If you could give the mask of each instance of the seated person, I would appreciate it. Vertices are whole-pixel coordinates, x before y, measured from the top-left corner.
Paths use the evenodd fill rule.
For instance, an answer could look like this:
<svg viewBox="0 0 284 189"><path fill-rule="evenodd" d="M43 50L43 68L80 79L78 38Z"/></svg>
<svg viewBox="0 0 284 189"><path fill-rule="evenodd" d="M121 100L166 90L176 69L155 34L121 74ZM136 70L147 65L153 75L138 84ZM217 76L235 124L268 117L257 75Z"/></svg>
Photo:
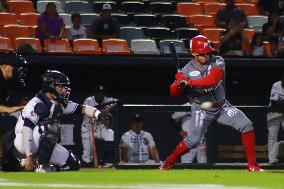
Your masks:
<svg viewBox="0 0 284 189"><path fill-rule="evenodd" d="M225 32L221 33L220 42L221 43L220 52L222 55L233 56L243 56L244 54L243 50L243 46L245 46L249 47L249 44L248 40L245 35L242 31L243 27L239 25L238 24L235 20L231 20L229 24L228 28Z"/></svg>
<svg viewBox="0 0 284 189"><path fill-rule="evenodd" d="M140 114L135 114L131 116L131 121L130 125L131 129L127 132L123 134L120 142L121 156L121 160L122 162L131 163L144 163L146 164L159 163L160 161L159 155L157 150L156 147L155 143L151 134L147 132L142 130L143 126L143 120ZM150 160L150 156L154 159L155 160Z"/></svg>
<svg viewBox="0 0 284 189"><path fill-rule="evenodd" d="M246 16L243 10L239 8L235 5L235 0L225 0L226 4L226 6L218 11L216 15L216 23L217 27L228 29L229 24L230 20L235 20L235 22L239 25L243 27L247 27L248 25L247 17Z"/></svg>
<svg viewBox="0 0 284 189"><path fill-rule="evenodd" d="M65 25L62 17L58 15L57 9L55 3L51 2L49 2L46 6L46 10L40 16L38 20L38 27L36 30L36 37L39 38L43 46L45 38L46 39L59 39L63 38L65 27Z"/></svg>
<svg viewBox="0 0 284 189"><path fill-rule="evenodd" d="M90 38L94 38L100 41L101 43L101 40L111 38L119 38L120 36L120 27L118 22L115 18L111 17L111 12L112 8L110 4L104 4L102 8L102 12L99 19L95 19L92 24L90 30Z"/></svg>
<svg viewBox="0 0 284 189"><path fill-rule="evenodd" d="M264 46L263 36L262 33L258 32L254 34L251 44L250 51L250 55L253 56L267 56L268 54L268 53Z"/></svg>
<svg viewBox="0 0 284 189"><path fill-rule="evenodd" d="M73 15L72 13L71 20L73 24L74 25L69 28L68 27L67 34L67 39L71 41L75 39L87 38L86 37L86 29L85 27L81 25L81 15L78 13L74 13Z"/></svg>

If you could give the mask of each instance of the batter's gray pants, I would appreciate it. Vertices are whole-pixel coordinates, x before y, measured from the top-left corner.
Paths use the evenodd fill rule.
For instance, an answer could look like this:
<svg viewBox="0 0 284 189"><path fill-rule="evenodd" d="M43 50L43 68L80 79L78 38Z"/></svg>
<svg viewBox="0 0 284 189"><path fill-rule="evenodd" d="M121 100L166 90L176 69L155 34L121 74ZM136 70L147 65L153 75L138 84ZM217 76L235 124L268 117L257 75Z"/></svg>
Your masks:
<svg viewBox="0 0 284 189"><path fill-rule="evenodd" d="M196 148L191 149L189 152L181 156L181 163L192 163L196 157L197 163L207 163L207 149L206 140L203 135L202 139ZM189 115L187 116L185 116L182 121L182 129L187 132L189 132L189 128L191 127L190 122L191 116Z"/></svg>
<svg viewBox="0 0 284 189"><path fill-rule="evenodd" d="M277 159L279 151L279 142L277 142L278 135L281 124L284 131L284 118L282 117L278 117L280 118L275 118L267 121L268 133L268 155L269 163L273 163L278 162L278 159Z"/></svg>
<svg viewBox="0 0 284 189"><path fill-rule="evenodd" d="M246 116L243 112L238 109L234 107L227 101L225 101L224 104L217 108L203 109L201 109L200 105L199 105L195 103L192 104L192 119L190 119L190 126L188 135L184 140L185 142L190 149L197 147L201 140L208 127L213 121L217 120L217 123L230 126L242 133L248 132L253 130L252 123Z"/></svg>

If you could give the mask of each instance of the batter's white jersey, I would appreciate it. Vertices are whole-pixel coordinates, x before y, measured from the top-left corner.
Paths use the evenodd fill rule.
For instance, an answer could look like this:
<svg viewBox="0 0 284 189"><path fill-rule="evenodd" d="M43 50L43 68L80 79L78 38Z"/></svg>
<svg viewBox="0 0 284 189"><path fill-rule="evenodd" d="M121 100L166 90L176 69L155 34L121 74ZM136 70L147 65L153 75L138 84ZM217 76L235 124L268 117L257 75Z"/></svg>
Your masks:
<svg viewBox="0 0 284 189"><path fill-rule="evenodd" d="M137 134L131 130L129 130L129 131L123 134L120 143L120 147L123 148L127 148L128 150L128 162L131 163L143 163L147 162L150 158L150 149L156 146L152 136L150 133L142 130L139 135Z"/></svg>
<svg viewBox="0 0 284 189"><path fill-rule="evenodd" d="M270 98L270 104L271 106L271 101L275 101L284 100L284 88L282 86L281 81L277 81L279 82L275 82L272 86ZM273 112L269 112L267 115L267 119L268 121L272 119L284 117L283 114L284 113Z"/></svg>

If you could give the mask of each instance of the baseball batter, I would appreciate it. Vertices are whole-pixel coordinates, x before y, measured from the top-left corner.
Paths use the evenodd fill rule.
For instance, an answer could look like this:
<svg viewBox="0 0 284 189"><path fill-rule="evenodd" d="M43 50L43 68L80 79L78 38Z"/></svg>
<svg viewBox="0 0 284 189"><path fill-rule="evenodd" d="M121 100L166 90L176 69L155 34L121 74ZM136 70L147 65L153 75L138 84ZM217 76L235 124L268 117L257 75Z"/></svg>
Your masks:
<svg viewBox="0 0 284 189"><path fill-rule="evenodd" d="M281 125L284 130L284 113L282 112L269 112L267 115L268 138L268 155L269 163L277 163L278 161L277 156L278 158L279 148L279 144L277 140L280 127ZM283 75L280 81L274 83L272 86L270 98L270 106L273 107L284 107L284 75Z"/></svg>
<svg viewBox="0 0 284 189"><path fill-rule="evenodd" d="M94 134L95 138L99 139L103 141L103 151L101 155L101 164L105 167L109 167L113 165L114 157L113 153L114 151L114 131L111 129L106 127L101 121L97 121L93 118L89 118L88 116L84 116L81 129L82 142L83 146L83 152L82 159L84 164L88 167L93 165L93 150L92 134ZM105 97L105 89L103 85L99 85L94 87L94 95L89 97L85 99L84 104L90 106L99 108L98 107L111 102L118 102L118 99L110 97ZM92 127L94 127L94 132L96 133L92 133Z"/></svg>
<svg viewBox="0 0 284 189"><path fill-rule="evenodd" d="M193 58L181 71L175 75L175 82L170 87L170 92L171 96L179 96L184 88L190 89L190 94L193 98L192 111L192 119L190 119L190 124L191 126L187 137L180 142L174 151L164 162L160 167L161 170L168 170L172 168L180 156L186 153L191 149L196 148L209 125L216 120L218 123L230 126L241 133L243 146L246 153L248 164L247 171L264 171L259 167L257 166L255 152L255 138L252 123L245 115L244 113L230 104L225 98L225 63L222 57L211 54L214 50L210 45L209 41L205 36L199 35L190 40L190 48Z"/></svg>
<svg viewBox="0 0 284 189"><path fill-rule="evenodd" d="M206 140L204 136L203 136L200 142L197 146L197 147L192 149L187 153L181 156L181 163L193 163L194 159L196 158L197 163L207 163L207 152L206 154L207 149ZM186 137L187 136L190 129L190 126L191 112L176 112L171 116L175 121L176 123L181 124L181 127L179 132L182 137ZM188 102L189 103L183 104L186 106L190 106L192 105Z"/></svg>

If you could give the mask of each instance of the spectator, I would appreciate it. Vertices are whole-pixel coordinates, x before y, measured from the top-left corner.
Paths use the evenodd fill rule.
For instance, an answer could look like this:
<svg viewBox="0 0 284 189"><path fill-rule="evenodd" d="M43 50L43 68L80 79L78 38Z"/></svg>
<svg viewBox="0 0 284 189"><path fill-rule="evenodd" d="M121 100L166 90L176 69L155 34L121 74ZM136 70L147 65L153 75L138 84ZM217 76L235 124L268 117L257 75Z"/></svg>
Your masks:
<svg viewBox="0 0 284 189"><path fill-rule="evenodd" d="M207 163L207 155L206 150L207 152L206 138L203 136L201 141L199 145L195 148L191 149L190 152L187 153L181 156L181 163L193 163L194 159L196 158L197 163ZM171 117L178 125L179 134L184 138L187 136L191 125L190 126L191 112L175 112ZM191 104L190 103L186 103L185 106L191 106Z"/></svg>
<svg viewBox="0 0 284 189"><path fill-rule="evenodd" d="M268 54L268 53L265 48L264 45L263 40L264 42L262 33L258 32L254 34L251 44L250 50L250 52L251 50L250 55L255 56L267 56Z"/></svg>
<svg viewBox="0 0 284 189"><path fill-rule="evenodd" d="M280 24L280 33L277 39L277 43L274 45L273 43L273 46L277 45L277 49L276 52L277 50L277 55L280 56L284 56L284 22Z"/></svg>
<svg viewBox="0 0 284 189"><path fill-rule="evenodd" d="M104 4L102 8L102 12L99 19L94 20L91 26L90 31L90 38L94 38L99 40L101 43L101 40L111 38L119 38L120 36L120 27L118 22L116 19L116 18L111 17L111 12L112 8L110 4Z"/></svg>
<svg viewBox="0 0 284 189"><path fill-rule="evenodd" d="M86 29L85 27L81 25L81 15L78 13L74 13L76 14L72 14L71 19L71 20L73 24L74 25L69 28L68 27L67 34L67 39L71 41L75 39L86 38Z"/></svg>
<svg viewBox="0 0 284 189"><path fill-rule="evenodd" d="M1 0L0 3L0 12L8 12L7 0Z"/></svg>
<svg viewBox="0 0 284 189"><path fill-rule="evenodd" d="M281 125L284 130L284 113L282 112L269 112L267 115L268 138L268 155L269 163L276 163L278 162L277 155L278 157L279 144L277 140L280 127ZM270 98L270 106L273 108L284 108L284 75L283 73L281 80L276 82L272 86Z"/></svg>
<svg viewBox="0 0 284 189"><path fill-rule="evenodd" d="M266 14L267 12L271 13L272 12L278 11L279 9L279 0L259 0L258 5L259 9L260 7L260 11L262 14Z"/></svg>
<svg viewBox="0 0 284 189"><path fill-rule="evenodd" d="M40 16L38 20L38 27L36 31L36 37L40 39L43 46L43 44L45 39L59 39L63 38L65 27L65 25L62 17L58 14L55 3L51 2L49 2L46 7L46 10Z"/></svg>
<svg viewBox="0 0 284 189"><path fill-rule="evenodd" d="M234 20L231 20L228 25L228 29L224 32L221 34L220 41L221 45L220 49L220 53L224 55L231 56L243 56L244 54L243 47L245 46L249 47L249 43L247 38L243 32L242 29L244 28L240 27L239 27L238 23Z"/></svg>
<svg viewBox="0 0 284 189"><path fill-rule="evenodd" d="M235 4L235 0L225 0L225 1L227 5L223 8L218 11L216 15L216 25L219 27L228 29L229 23L232 20L234 20L240 28L243 28L248 26L248 23L247 18L245 14L242 9L238 8Z"/></svg>
<svg viewBox="0 0 284 189"><path fill-rule="evenodd" d="M16 50L17 53L20 54L33 54L35 53L35 49L33 48L31 44L25 43L21 43L23 44L20 44Z"/></svg>
<svg viewBox="0 0 284 189"><path fill-rule="evenodd" d="M130 163L140 163L151 164L155 162L158 163L160 162L158 151L157 151L155 143L151 134L147 132L142 130L143 126L143 120L140 114L136 114L131 116L131 123L130 125L131 129L127 132L123 134L121 140L120 144L121 152L121 159L123 162ZM150 160L150 154L151 156L154 160Z"/></svg>
<svg viewBox="0 0 284 189"><path fill-rule="evenodd" d="M280 35L281 31L280 25L279 14L277 11L269 13L268 22L263 25L262 30L265 40L269 40L269 41L273 40L273 36L275 40L276 38L274 37Z"/></svg>

